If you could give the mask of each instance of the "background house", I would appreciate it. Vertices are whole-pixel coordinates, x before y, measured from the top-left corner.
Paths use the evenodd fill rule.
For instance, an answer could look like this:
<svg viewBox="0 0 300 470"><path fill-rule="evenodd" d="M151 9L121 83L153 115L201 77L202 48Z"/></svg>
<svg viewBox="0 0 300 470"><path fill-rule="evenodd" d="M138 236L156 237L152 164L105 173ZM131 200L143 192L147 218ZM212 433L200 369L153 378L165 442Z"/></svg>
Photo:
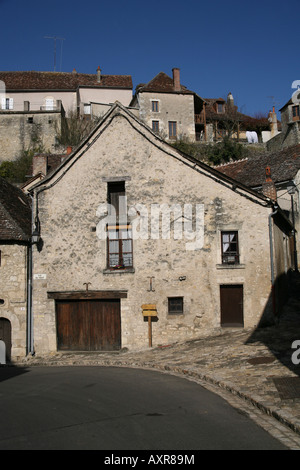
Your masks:
<svg viewBox="0 0 300 470"><path fill-rule="evenodd" d="M240 112L234 102L233 94L229 93L226 101L222 98L202 98L196 93L188 89L180 83L180 68L172 68L172 78L162 71L146 84L138 85L130 106L138 110L139 116L153 131L159 134L166 140L171 142L177 139L187 139L193 142L217 142L228 136L237 140L247 142L246 131L258 132L259 143L265 141L271 137L270 122L267 117L259 119L248 116ZM270 135L262 137L262 131L266 131Z"/></svg>
<svg viewBox="0 0 300 470"><path fill-rule="evenodd" d="M91 102L104 103L104 104L113 103L117 100L128 106L132 97L132 80L130 75L103 75L99 66L95 74L76 73L75 68L72 73L24 71L8 72L0 72L0 108L0 139L2 151L0 157L0 162L4 160L16 160L22 151L26 150L34 144L38 137L40 146L47 152L55 152L57 144L56 138L61 129L65 119L74 114L84 119L91 119Z"/></svg>
<svg viewBox="0 0 300 470"><path fill-rule="evenodd" d="M285 212L291 222L295 225L297 246L300 242L299 197L300 155L300 144L283 149L257 155L251 158L222 165L215 167L222 173L233 178L258 192L263 193L266 183L266 179L271 180L274 185L276 201ZM296 250L292 242L292 252ZM268 168L268 174L265 173Z"/></svg>
<svg viewBox="0 0 300 470"><path fill-rule="evenodd" d="M186 138L192 141L196 141L197 135L204 132L205 121L200 117L203 107L203 99L194 92L182 85L180 81L180 68L173 68L173 74L172 78L162 71L146 84L141 84L136 87L136 92L130 104L131 107L136 107L139 113L139 117L156 133L160 135L168 141L173 141L179 138Z"/></svg>
<svg viewBox="0 0 300 470"><path fill-rule="evenodd" d="M281 133L269 141L267 146L268 150L273 151L279 150L294 146L300 143L300 112L299 101L294 102L292 98L280 109L281 117L281 127L282 125Z"/></svg>

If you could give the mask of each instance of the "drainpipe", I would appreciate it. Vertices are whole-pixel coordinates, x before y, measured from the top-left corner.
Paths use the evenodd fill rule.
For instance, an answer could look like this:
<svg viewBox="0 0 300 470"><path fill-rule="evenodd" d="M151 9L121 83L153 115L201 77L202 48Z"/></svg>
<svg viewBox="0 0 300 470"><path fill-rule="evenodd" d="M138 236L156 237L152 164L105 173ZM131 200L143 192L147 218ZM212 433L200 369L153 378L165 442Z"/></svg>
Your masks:
<svg viewBox="0 0 300 470"><path fill-rule="evenodd" d="M34 350L33 339L33 323L32 300L32 245L32 240L30 236L30 239L28 249L28 264L27 287L27 355L31 354L31 356L35 354ZM33 202L33 197L30 195L32 202L32 222L31 227L33 228L34 219Z"/></svg>
<svg viewBox="0 0 300 470"><path fill-rule="evenodd" d="M272 222L272 218L277 214L278 210L278 206L276 204L273 208L273 212L269 215L269 231L270 251L271 273L271 288L273 312L275 319L276 317L276 307L275 284L275 279L274 258L273 237Z"/></svg>

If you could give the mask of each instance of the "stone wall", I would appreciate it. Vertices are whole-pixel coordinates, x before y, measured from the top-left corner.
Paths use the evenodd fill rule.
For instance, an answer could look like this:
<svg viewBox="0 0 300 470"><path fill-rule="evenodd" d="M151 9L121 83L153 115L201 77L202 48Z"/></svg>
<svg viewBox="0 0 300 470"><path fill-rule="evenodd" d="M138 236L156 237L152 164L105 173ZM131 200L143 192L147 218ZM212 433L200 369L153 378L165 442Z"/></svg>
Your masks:
<svg viewBox="0 0 300 470"><path fill-rule="evenodd" d="M56 124L58 129L61 127L61 112L19 112L0 112L0 143L1 147L0 162L5 161L14 161L20 157L23 151L32 148L42 146L46 152L54 152L56 141Z"/></svg>
<svg viewBox="0 0 300 470"><path fill-rule="evenodd" d="M11 354L12 360L26 355L26 340L27 296L27 247L22 245L14 244L2 244L0 246L1 255L0 278L0 318L4 318L10 321L12 333L12 349Z"/></svg>
<svg viewBox="0 0 300 470"><path fill-rule="evenodd" d="M121 300L122 347L143 348L148 346L148 325L143 321L141 305L146 303L157 304L158 321L153 324L153 345L165 345L170 343L220 332L220 286L225 284L242 285L244 289L244 327L253 327L258 324L268 303L271 287L268 217L270 209L263 207L256 198L240 190L235 190L201 167L197 168L169 146L156 140L143 126L127 116L116 115L106 129L100 127L94 143L81 149L82 155L75 155L76 162L66 171L67 166L61 169L47 190L39 193L38 200L43 246L41 251L34 249L34 274L39 278L34 280L33 288L34 304L35 346L37 353L56 351L56 341L55 301L48 298L48 292L59 291L79 291L85 288L84 283L89 282L91 290L128 290L127 298ZM178 205L183 209L185 204L190 204L195 212L197 203L203 210L203 221L199 227L199 245L191 249L188 238L174 239L172 229L170 239L153 238L150 233L148 239L137 239L133 241L134 269L127 272L107 270L107 240L98 238L96 228L100 223L99 206L107 202L107 181L111 178L125 180L127 200L130 210L130 218L141 222L141 209L137 204L142 204L149 216L154 204ZM224 266L221 260L221 230L239 230L240 265ZM184 315L168 315L168 297L182 296L184 300ZM149 284L153 277L152 292Z"/></svg>

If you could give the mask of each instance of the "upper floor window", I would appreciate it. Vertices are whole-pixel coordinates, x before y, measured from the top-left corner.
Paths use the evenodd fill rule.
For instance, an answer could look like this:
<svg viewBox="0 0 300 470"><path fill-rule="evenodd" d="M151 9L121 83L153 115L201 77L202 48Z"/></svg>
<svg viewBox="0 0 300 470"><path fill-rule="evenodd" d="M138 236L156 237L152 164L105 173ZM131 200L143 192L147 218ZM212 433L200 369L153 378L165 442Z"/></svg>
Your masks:
<svg viewBox="0 0 300 470"><path fill-rule="evenodd" d="M13 98L4 98L6 97L2 98L2 102L1 104L2 110L12 110L13 108Z"/></svg>
<svg viewBox="0 0 300 470"><path fill-rule="evenodd" d="M223 103L217 103L217 112L219 113L223 113L224 109L224 107Z"/></svg>
<svg viewBox="0 0 300 470"><path fill-rule="evenodd" d="M108 185L108 202L114 209L117 217L126 215L127 213L125 194L125 181L122 181L118 182L109 182Z"/></svg>
<svg viewBox="0 0 300 470"><path fill-rule="evenodd" d="M132 236L132 231L130 225L125 226L117 225L115 226L107 226L108 234L107 240L108 246L107 253L108 257L107 262L108 268L112 270L131 268L133 267L133 259Z"/></svg>
<svg viewBox="0 0 300 470"><path fill-rule="evenodd" d="M293 118L299 118L299 105L295 106L292 107Z"/></svg>
<svg viewBox="0 0 300 470"><path fill-rule="evenodd" d="M45 109L50 111L53 110L54 110L54 99L52 98L46 98L45 101Z"/></svg>
<svg viewBox="0 0 300 470"><path fill-rule="evenodd" d="M159 133L159 121L152 121L152 128L153 132L158 133Z"/></svg>
<svg viewBox="0 0 300 470"><path fill-rule="evenodd" d="M177 122L175 121L169 121L169 138L172 139L176 139L177 135Z"/></svg>
<svg viewBox="0 0 300 470"><path fill-rule="evenodd" d="M152 101L152 112L159 112L159 102L157 101Z"/></svg>
<svg viewBox="0 0 300 470"><path fill-rule="evenodd" d="M222 264L240 264L238 237L238 231L225 231L221 233L222 256Z"/></svg>

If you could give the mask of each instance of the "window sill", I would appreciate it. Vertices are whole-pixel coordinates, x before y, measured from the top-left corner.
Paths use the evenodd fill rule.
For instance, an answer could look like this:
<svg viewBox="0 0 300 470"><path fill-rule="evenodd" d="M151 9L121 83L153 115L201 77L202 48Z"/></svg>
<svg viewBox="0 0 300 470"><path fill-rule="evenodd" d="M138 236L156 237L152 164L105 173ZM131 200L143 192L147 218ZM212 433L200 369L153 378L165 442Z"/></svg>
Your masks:
<svg viewBox="0 0 300 470"><path fill-rule="evenodd" d="M135 269L134 268L116 269L107 269L107 268L102 271L104 275L105 274L116 274L131 273L135 273Z"/></svg>
<svg viewBox="0 0 300 470"><path fill-rule="evenodd" d="M217 269L245 269L245 264L218 264L216 265Z"/></svg>

